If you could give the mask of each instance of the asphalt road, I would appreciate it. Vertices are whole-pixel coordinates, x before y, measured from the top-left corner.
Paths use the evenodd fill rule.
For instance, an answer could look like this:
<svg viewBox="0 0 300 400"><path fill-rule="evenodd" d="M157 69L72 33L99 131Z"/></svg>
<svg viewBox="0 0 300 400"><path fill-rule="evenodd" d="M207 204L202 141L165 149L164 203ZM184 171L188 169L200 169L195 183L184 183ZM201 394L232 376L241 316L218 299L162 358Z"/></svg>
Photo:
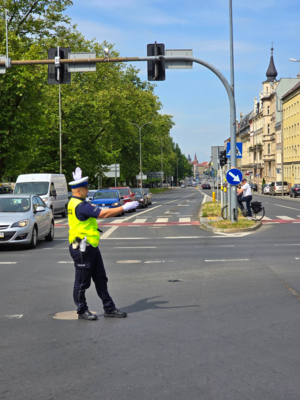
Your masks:
<svg viewBox="0 0 300 400"><path fill-rule="evenodd" d="M0 399L72 399L139 400L190 399L237 400L246 399L295 400L300 398L299 372L300 328L300 244L297 223L268 223L253 234L216 234L202 230L196 221L204 195L195 188L169 190L166 194L154 196L152 207L122 217L99 222L104 232L100 244L109 280L109 290L118 307L128 313L128 318L116 320L103 318L103 309L93 286L86 292L90 310L100 313L99 321L85 321L76 319L72 297L74 270L68 251L68 229L63 219L56 218L55 240L51 243L40 241L36 250L0 248L0 296L2 307L0 315L1 355ZM297 216L297 200L266 197L262 198L271 216Z"/></svg>

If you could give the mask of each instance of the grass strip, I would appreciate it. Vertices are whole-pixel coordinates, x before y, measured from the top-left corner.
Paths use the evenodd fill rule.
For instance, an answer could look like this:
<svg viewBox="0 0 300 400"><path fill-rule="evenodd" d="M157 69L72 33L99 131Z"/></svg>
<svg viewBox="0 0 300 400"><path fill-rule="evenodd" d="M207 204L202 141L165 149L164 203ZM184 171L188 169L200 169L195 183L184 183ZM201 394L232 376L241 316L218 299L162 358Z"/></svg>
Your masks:
<svg viewBox="0 0 300 400"><path fill-rule="evenodd" d="M165 192L171 189L169 188L151 188L149 189L152 194L156 194Z"/></svg>
<svg viewBox="0 0 300 400"><path fill-rule="evenodd" d="M213 217L221 217L221 203L213 202L207 202L202 205L202 217L208 217L206 218Z"/></svg>
<svg viewBox="0 0 300 400"><path fill-rule="evenodd" d="M232 224L230 220L223 220L214 222L210 222L209 225L215 228L224 229L246 228L253 227L256 223L255 221L251 220L243 219L239 219L238 222L233 223Z"/></svg>

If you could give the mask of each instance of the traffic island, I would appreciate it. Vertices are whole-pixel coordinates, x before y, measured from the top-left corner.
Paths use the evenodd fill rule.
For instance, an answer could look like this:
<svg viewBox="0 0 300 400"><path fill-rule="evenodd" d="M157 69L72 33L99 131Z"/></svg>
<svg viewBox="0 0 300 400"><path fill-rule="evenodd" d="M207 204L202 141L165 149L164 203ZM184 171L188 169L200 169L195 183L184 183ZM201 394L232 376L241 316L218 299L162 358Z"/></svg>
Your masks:
<svg viewBox="0 0 300 400"><path fill-rule="evenodd" d="M258 229L262 226L261 222L254 221L240 216L238 222L232 224L230 220L224 220L221 216L221 208L220 203L212 202L207 202L203 203L200 212L200 223L202 228L215 232L231 233L242 232L252 232Z"/></svg>

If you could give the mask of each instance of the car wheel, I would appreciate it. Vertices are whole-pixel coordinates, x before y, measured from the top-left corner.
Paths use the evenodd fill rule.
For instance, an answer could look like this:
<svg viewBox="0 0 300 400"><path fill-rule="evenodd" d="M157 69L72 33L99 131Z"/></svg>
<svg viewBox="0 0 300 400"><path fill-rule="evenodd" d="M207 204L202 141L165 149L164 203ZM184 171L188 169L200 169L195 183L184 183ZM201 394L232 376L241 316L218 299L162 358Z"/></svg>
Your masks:
<svg viewBox="0 0 300 400"><path fill-rule="evenodd" d="M35 225L32 232L32 234L31 241L29 245L30 250L31 249L35 249L37 245L37 229Z"/></svg>
<svg viewBox="0 0 300 400"><path fill-rule="evenodd" d="M133 209L132 212L136 212L136 209Z"/></svg>
<svg viewBox="0 0 300 400"><path fill-rule="evenodd" d="M45 236L45 240L48 241L53 241L54 237L54 222L52 221L51 223L49 232L47 236Z"/></svg>
<svg viewBox="0 0 300 400"><path fill-rule="evenodd" d="M63 218L66 218L68 214L67 205L65 205L65 208L63 213L61 214Z"/></svg>

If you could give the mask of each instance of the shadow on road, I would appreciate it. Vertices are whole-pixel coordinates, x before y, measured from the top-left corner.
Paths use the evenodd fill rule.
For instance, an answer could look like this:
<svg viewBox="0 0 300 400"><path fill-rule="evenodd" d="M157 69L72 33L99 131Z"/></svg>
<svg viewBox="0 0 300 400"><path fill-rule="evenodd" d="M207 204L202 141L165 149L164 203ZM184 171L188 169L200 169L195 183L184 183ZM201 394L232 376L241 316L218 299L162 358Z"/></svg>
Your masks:
<svg viewBox="0 0 300 400"><path fill-rule="evenodd" d="M131 314L129 313L134 313L143 311L151 309L174 309L183 308L198 307L198 305L177 306L171 307L165 307L161 305L167 304L170 302L166 301L160 301L156 300L151 302L148 300L159 298L162 296L154 296L154 297L142 299L131 305L126 307L122 307L121 309L125 312Z"/></svg>

